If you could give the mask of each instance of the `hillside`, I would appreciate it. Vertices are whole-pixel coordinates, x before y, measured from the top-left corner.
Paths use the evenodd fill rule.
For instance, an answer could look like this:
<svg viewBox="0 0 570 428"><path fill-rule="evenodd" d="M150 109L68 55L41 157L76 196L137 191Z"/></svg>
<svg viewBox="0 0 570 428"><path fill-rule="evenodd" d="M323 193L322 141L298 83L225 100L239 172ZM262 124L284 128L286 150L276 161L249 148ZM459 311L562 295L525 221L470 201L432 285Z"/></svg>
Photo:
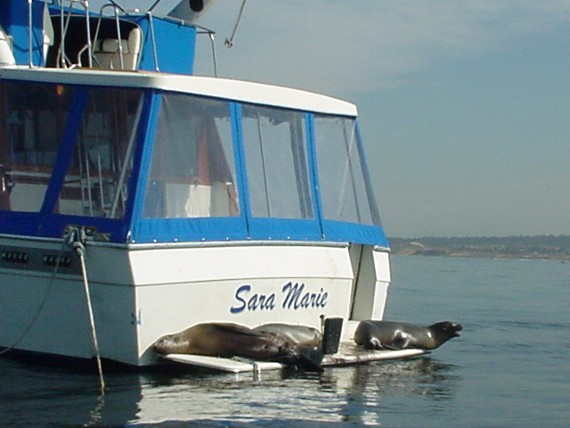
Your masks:
<svg viewBox="0 0 570 428"><path fill-rule="evenodd" d="M488 237L459 237L445 238L429 237L409 239L395 238L390 239L392 251L395 254L433 256L510 258L570 260L570 235L544 235L538 236Z"/></svg>

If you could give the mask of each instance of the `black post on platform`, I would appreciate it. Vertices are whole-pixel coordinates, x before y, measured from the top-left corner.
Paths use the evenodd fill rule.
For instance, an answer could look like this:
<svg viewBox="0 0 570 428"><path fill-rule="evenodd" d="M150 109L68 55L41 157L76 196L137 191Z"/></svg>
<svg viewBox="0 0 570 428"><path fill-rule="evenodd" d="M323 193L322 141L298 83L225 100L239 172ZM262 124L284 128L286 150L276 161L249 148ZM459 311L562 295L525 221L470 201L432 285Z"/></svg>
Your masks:
<svg viewBox="0 0 570 428"><path fill-rule="evenodd" d="M326 318L324 321L324 327L322 345L322 351L324 355L330 354L334 354L338 352L343 322L343 318Z"/></svg>

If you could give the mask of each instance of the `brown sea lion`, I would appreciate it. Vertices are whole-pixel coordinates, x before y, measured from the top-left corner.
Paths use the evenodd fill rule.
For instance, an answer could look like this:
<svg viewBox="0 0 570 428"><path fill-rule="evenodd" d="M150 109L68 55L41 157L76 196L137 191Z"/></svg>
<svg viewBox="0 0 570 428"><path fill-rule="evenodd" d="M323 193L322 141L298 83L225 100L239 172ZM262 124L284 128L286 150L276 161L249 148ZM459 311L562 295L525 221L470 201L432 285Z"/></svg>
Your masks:
<svg viewBox="0 0 570 428"><path fill-rule="evenodd" d="M259 361L276 361L287 365L298 366L320 370L320 361L316 361L307 353L305 348L282 336L273 334L257 332L245 326L229 323L205 323L196 325L178 333L164 336L157 340L153 346L154 351L160 354L191 354L229 358L237 356Z"/></svg>
<svg viewBox="0 0 570 428"><path fill-rule="evenodd" d="M388 349L392 350L409 349L416 349L431 350L437 348L447 341L460 335L459 332L463 329L460 324L449 322L440 322L427 326L420 326L403 322L366 320L359 323L355 332L354 339L357 344L369 349Z"/></svg>
<svg viewBox="0 0 570 428"><path fill-rule="evenodd" d="M311 347L316 347L320 345L322 339L322 335L320 331L312 327L300 325L296 325L280 323L269 323L254 328L253 331L264 334L271 334L280 336L296 344Z"/></svg>
<svg viewBox="0 0 570 428"><path fill-rule="evenodd" d="M247 327L230 323L204 323L196 325L178 333L167 335L159 339L153 346L155 351L162 354L175 353L225 357L229 357L237 355L249 358L261 360L273 359L277 355L294 352L293 345L282 338L258 333Z"/></svg>

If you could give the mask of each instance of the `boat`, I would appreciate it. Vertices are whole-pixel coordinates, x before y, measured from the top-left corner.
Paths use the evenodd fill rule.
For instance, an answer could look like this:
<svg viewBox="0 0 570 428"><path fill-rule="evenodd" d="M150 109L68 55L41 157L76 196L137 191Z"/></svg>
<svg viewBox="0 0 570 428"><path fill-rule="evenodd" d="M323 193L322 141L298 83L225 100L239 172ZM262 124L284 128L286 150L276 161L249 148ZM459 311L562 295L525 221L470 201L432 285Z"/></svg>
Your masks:
<svg viewBox="0 0 570 428"><path fill-rule="evenodd" d="M375 200L354 104L324 95L283 87L193 73L197 43L212 43L214 32L196 24L211 2L183 0L169 10L159 13L160 0L143 10L127 10L114 0L95 10L84 0L4 0L0 6L0 349L7 353L106 361L139 368L169 363L151 348L159 337L202 323L223 322L253 327L274 322L320 328L329 320L341 320L339 349L349 349L359 320L382 319L390 280L389 247ZM423 351L354 353L335 350L325 363L332 365L417 355ZM236 364L214 357L173 356L190 364L235 369Z"/></svg>

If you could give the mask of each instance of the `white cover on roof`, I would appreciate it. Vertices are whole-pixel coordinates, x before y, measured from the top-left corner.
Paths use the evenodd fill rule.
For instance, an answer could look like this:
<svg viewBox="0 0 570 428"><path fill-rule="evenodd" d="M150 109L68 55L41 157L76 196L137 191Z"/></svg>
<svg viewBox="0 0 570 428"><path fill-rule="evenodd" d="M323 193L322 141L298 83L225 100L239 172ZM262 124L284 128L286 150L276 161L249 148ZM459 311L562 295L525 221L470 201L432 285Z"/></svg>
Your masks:
<svg viewBox="0 0 570 428"><path fill-rule="evenodd" d="M203 5L203 9L200 11L193 11L190 5L190 0L181 0L179 4L168 13L168 16L175 18L179 18L191 23L195 23L211 6L215 0L202 0Z"/></svg>

